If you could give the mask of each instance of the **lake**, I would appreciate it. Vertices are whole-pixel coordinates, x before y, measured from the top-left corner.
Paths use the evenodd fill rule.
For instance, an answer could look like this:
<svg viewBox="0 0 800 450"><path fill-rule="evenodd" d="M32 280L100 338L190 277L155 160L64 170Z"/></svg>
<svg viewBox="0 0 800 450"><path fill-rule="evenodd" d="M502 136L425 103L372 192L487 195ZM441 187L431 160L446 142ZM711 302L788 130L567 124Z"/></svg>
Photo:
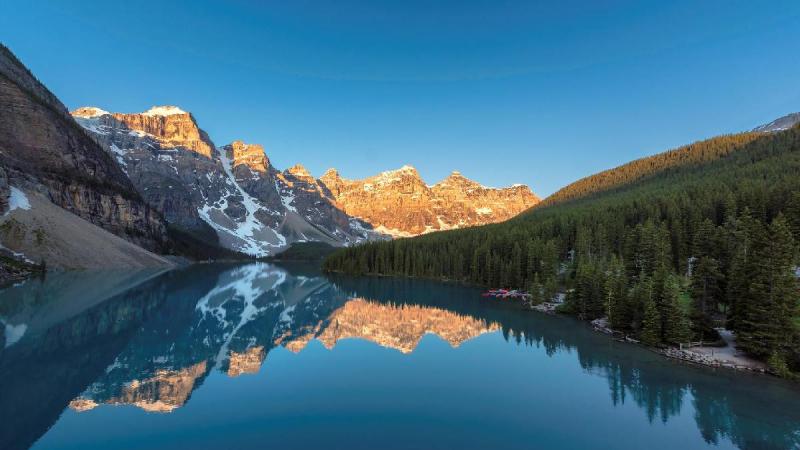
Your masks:
<svg viewBox="0 0 800 450"><path fill-rule="evenodd" d="M576 320L522 310L518 305L481 297L477 288L421 280L325 276L313 267L257 263L241 265L203 264L171 271L55 273L0 291L0 449L165 448L363 448L688 449L701 448L800 449L800 387L772 377L685 365L634 345L616 342Z"/></svg>

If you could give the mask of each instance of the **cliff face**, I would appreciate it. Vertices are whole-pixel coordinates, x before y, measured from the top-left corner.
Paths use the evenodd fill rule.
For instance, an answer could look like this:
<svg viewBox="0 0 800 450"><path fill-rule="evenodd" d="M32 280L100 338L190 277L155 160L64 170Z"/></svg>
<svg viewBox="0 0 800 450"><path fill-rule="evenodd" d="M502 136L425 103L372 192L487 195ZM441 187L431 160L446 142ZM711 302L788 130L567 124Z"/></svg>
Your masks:
<svg viewBox="0 0 800 450"><path fill-rule="evenodd" d="M328 170L320 179L338 206L348 214L362 219L374 226L377 230L396 236L411 236L436 231L466 227L504 221L535 205L539 200L527 186L519 185L501 189L485 187L464 177L458 172L454 172L444 180L432 186L427 186L413 167L405 166L397 170L384 172L379 175L361 180L344 180L335 169Z"/></svg>
<svg viewBox="0 0 800 450"><path fill-rule="evenodd" d="M162 218L143 201L132 184L111 157L77 125L57 98L35 79L7 48L0 46L0 149L0 166L5 174L6 184L43 194L52 202L86 220L130 241L152 250L161 250L167 241L166 229ZM7 192L2 191L0 207L6 207Z"/></svg>
<svg viewBox="0 0 800 450"><path fill-rule="evenodd" d="M141 114L126 114L114 113L113 117L126 125L129 129L141 131L155 137L166 147L181 147L195 152L208 158L212 156L214 147L206 133L199 129L195 120L190 114L174 106L156 106Z"/></svg>
<svg viewBox="0 0 800 450"><path fill-rule="evenodd" d="M137 114L110 113L95 107L80 108L72 112L78 123L100 143L126 173L148 204L162 213L168 222L196 235L212 234L223 247L256 256L275 254L295 242L320 241L336 246L347 245L371 238L371 232L360 222L352 220L324 195L312 177L299 176L291 171L280 172L271 165L262 146L237 141L217 149L191 115L173 106L162 106Z"/></svg>

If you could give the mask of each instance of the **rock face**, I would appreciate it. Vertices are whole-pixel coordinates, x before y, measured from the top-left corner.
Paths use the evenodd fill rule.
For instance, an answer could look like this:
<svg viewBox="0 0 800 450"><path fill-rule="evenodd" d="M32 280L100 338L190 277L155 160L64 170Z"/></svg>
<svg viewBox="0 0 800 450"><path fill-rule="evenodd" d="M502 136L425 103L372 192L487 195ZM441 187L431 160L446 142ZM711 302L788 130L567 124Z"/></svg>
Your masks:
<svg viewBox="0 0 800 450"><path fill-rule="evenodd" d="M84 107L71 112L76 120L100 142L115 159L150 205L162 213L167 221L193 233L202 235L212 228L221 246L257 256L273 255L295 242L318 241L338 246L386 236L411 236L430 232L498 222L507 219L536 204L539 200L527 187L519 185L503 189L486 188L462 176L457 172L434 186L427 186L414 168L408 166L363 180L345 180L334 170L329 170L318 180L299 164L281 172L272 166L262 146L236 141L220 148L215 147L190 114L174 106L160 106L138 114L109 113L96 107Z"/></svg>
<svg viewBox="0 0 800 450"><path fill-rule="evenodd" d="M374 226L376 230L395 236L412 236L431 232L493 223L506 220L539 203L539 198L533 194L527 186L519 185L498 189L483 186L455 172L434 186L427 186L412 166L405 166L397 170L383 172L379 175L361 180L349 180L342 178L335 169L328 170L320 179L337 205L348 214L362 219Z"/></svg>
<svg viewBox="0 0 800 450"><path fill-rule="evenodd" d="M125 114L115 113L114 117L131 129L140 131L156 137L165 147L178 147L190 150L208 158L212 157L213 145L206 133L199 129L193 117L188 113L174 106L155 106L142 114Z"/></svg>
<svg viewBox="0 0 800 450"><path fill-rule="evenodd" d="M335 206L312 177L291 170L281 173L271 165L262 146L239 141L217 148L198 125L192 115L172 106L160 106L139 114L110 113L95 107L80 108L72 112L73 116L116 160L149 205L161 212L168 222L197 236L215 238L221 246L255 256L266 256L279 252L295 242L320 241L336 246L347 245L369 239L374 235L367 225L349 217Z"/></svg>
<svg viewBox="0 0 800 450"><path fill-rule="evenodd" d="M6 47L0 46L0 163L4 176L4 184L40 193L58 206L127 240L151 250L161 251L167 243L166 226L161 216L144 201L118 164L72 120L64 105L40 83L31 74ZM5 208L7 204L7 191L0 186L0 207Z"/></svg>

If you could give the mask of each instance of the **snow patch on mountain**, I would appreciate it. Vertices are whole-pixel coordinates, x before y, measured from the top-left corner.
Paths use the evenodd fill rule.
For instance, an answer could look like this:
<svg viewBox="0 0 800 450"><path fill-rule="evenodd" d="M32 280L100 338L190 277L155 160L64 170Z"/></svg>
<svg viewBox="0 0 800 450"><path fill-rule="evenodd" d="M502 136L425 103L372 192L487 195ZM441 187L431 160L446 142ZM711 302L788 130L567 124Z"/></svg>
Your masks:
<svg viewBox="0 0 800 450"><path fill-rule="evenodd" d="M250 255L260 257L270 255L275 248L280 248L288 245L285 237L277 231L267 227L257 219L256 214L259 210L270 211L262 206L239 185L232 172L230 160L225 152L223 151L218 153L226 178L226 184L234 190L223 195L219 201L213 205L206 203L198 210L198 215L218 232L230 234L239 239L244 244L237 250ZM246 214L243 221L236 221L231 218L232 225L228 226L215 219L215 215L225 215L224 211L228 208L229 198L232 194L237 194L242 197L242 201ZM265 238L264 233L272 234L274 238L271 242Z"/></svg>
<svg viewBox="0 0 800 450"><path fill-rule="evenodd" d="M127 163L124 158L127 152L125 149L119 148L116 144L112 143L109 147L111 151L114 155L122 170L127 174Z"/></svg>
<svg viewBox="0 0 800 450"><path fill-rule="evenodd" d="M279 184L278 180L276 180L275 183L276 190L279 192L282 204L288 210L297 213L297 209L293 205L295 198L294 194L290 190L282 188Z"/></svg>
<svg viewBox="0 0 800 450"><path fill-rule="evenodd" d="M754 132L777 132L787 130L793 127L800 122L800 112L795 112L779 118L767 124L762 125L753 129Z"/></svg>
<svg viewBox="0 0 800 450"><path fill-rule="evenodd" d="M154 106L142 114L146 116L167 116L179 114L187 114L187 112L175 106Z"/></svg>
<svg viewBox="0 0 800 450"><path fill-rule="evenodd" d="M28 210L32 209L30 203L25 193L21 190L17 188L12 186L10 189L9 204L9 208L6 214L7 214L16 209Z"/></svg>
<svg viewBox="0 0 800 450"><path fill-rule="evenodd" d="M83 117L79 117L74 117L76 121L81 127L90 132L100 135L108 135L110 132L107 126L101 124L98 119L102 116Z"/></svg>

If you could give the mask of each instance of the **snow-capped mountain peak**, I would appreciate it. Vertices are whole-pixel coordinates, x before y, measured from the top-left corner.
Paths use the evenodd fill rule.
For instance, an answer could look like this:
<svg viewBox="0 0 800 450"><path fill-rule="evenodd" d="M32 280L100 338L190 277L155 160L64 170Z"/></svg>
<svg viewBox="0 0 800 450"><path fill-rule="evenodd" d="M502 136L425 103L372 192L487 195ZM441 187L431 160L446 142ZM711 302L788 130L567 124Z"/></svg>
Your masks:
<svg viewBox="0 0 800 450"><path fill-rule="evenodd" d="M154 106L141 114L148 116L168 116L180 114L188 114L187 112L175 106L166 105L164 106Z"/></svg>
<svg viewBox="0 0 800 450"><path fill-rule="evenodd" d="M751 131L758 132L776 132L786 130L800 123L800 112L794 112L796 113L791 113L777 119L767 124L762 125L755 128Z"/></svg>
<svg viewBox="0 0 800 450"><path fill-rule="evenodd" d="M87 107L82 107L75 110L71 113L75 117L85 118L87 119L99 117L105 115L110 115L109 112L99 108L91 106L85 106Z"/></svg>

